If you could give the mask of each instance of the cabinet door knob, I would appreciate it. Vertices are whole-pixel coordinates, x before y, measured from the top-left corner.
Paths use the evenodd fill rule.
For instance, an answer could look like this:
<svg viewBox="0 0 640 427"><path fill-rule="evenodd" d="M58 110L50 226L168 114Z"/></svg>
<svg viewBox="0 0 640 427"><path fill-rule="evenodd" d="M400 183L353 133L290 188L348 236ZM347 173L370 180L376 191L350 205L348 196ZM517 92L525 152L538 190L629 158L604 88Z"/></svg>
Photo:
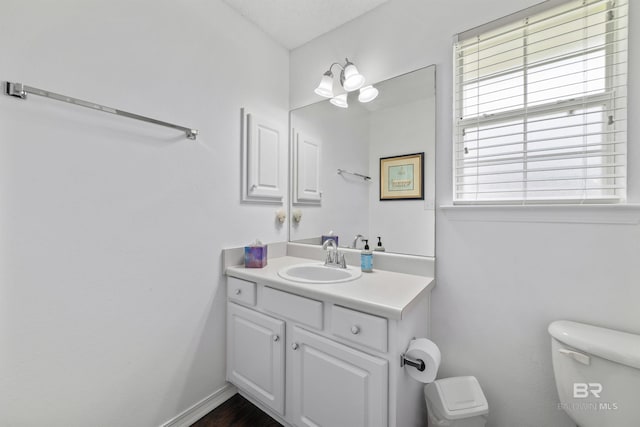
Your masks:
<svg viewBox="0 0 640 427"><path fill-rule="evenodd" d="M357 325L353 325L351 328L351 330L352 334L356 335L360 333L360 329Z"/></svg>
<svg viewBox="0 0 640 427"><path fill-rule="evenodd" d="M242 291L240 290L242 289L236 289L235 291L235 295L240 295Z"/></svg>
<svg viewBox="0 0 640 427"><path fill-rule="evenodd" d="M297 350L299 348L299 344L297 343L292 343L292 346L291 346L293 350Z"/></svg>
<svg viewBox="0 0 640 427"><path fill-rule="evenodd" d="M273 340L274 342L278 342L280 338L279 335L273 335Z"/></svg>

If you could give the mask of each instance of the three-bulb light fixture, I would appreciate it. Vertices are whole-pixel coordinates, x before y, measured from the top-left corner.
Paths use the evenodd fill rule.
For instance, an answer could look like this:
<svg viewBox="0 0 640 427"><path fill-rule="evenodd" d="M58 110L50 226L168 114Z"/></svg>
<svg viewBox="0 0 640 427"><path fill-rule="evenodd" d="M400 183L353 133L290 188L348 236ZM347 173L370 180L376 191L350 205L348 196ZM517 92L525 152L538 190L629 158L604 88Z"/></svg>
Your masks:
<svg viewBox="0 0 640 427"><path fill-rule="evenodd" d="M336 106L343 108L348 108L347 97L348 93L359 89L358 100L362 103L370 102L378 96L379 91L371 85L364 86L365 80L364 76L359 73L355 65L345 57L345 64L333 63L324 74L319 85L314 91L318 95L329 98L331 103ZM335 64L341 68L340 77L340 84L347 93L334 96L333 89L333 76L332 69Z"/></svg>

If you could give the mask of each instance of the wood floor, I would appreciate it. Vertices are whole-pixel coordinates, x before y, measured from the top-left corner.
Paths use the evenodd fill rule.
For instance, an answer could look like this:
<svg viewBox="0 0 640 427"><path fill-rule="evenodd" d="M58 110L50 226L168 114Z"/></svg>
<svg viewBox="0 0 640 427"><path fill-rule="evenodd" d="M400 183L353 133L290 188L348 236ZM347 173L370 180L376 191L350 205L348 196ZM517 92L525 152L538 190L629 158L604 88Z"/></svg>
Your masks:
<svg viewBox="0 0 640 427"><path fill-rule="evenodd" d="M259 409L239 394L237 394L196 422L190 427L283 427L279 423Z"/></svg>

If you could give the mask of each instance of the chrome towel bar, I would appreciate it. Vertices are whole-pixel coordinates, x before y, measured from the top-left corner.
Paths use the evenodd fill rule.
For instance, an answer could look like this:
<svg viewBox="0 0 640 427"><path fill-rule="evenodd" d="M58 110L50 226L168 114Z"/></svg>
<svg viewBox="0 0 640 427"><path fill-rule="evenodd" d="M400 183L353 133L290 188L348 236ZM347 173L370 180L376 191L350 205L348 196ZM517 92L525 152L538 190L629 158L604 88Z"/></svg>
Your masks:
<svg viewBox="0 0 640 427"><path fill-rule="evenodd" d="M31 94L49 98L59 101L73 104L117 115L175 129L183 131L188 139L195 140L198 134L198 130L166 122L124 111L94 103L55 93L22 84L23 83L5 82L4 94L23 99L27 99L27 94Z"/></svg>
<svg viewBox="0 0 640 427"><path fill-rule="evenodd" d="M337 169L337 173L341 175L344 173L359 177L366 181L369 180L371 180L371 177L358 173L357 173L342 169Z"/></svg>

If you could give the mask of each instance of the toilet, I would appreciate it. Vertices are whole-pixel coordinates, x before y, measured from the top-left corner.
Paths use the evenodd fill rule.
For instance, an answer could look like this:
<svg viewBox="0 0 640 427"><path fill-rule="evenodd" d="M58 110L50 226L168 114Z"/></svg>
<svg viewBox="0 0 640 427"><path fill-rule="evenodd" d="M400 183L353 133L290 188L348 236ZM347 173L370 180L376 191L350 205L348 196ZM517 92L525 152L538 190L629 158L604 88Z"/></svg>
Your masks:
<svg viewBox="0 0 640 427"><path fill-rule="evenodd" d="M428 427L485 427L486 417L488 413L488 404L477 379L472 376L462 376L440 379L426 385L424 389L428 415Z"/></svg>
<svg viewBox="0 0 640 427"><path fill-rule="evenodd" d="M632 334L575 322L562 320L551 323L548 329L551 339L552 360L558 394L560 401L558 407L564 410L579 427L638 427L640 418L640 403L638 399L638 390L640 390L640 335Z"/></svg>

